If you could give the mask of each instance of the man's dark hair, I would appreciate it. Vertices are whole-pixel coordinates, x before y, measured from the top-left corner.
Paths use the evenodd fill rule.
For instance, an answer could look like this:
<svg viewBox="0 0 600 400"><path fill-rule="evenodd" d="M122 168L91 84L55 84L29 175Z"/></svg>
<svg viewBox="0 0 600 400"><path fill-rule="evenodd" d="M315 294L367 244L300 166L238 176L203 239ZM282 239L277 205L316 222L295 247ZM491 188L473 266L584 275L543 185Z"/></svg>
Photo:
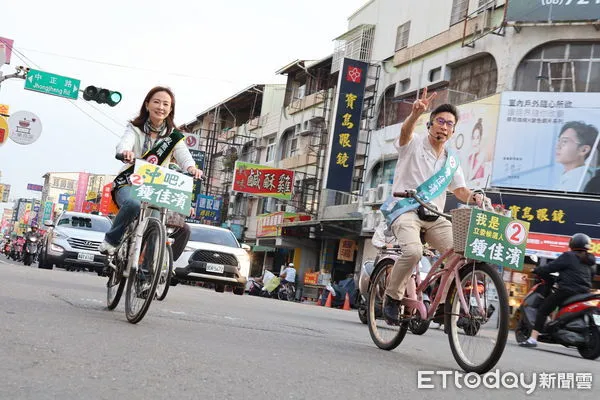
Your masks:
<svg viewBox="0 0 600 400"><path fill-rule="evenodd" d="M568 129L572 129L576 132L579 142L583 145L588 145L593 149L598 133L598 129L594 126L590 124L586 124L582 122L576 121L570 121L565 124L561 129L559 137Z"/></svg>
<svg viewBox="0 0 600 400"><path fill-rule="evenodd" d="M439 114L445 112L447 112L453 114L457 123L459 119L459 114L457 109L454 105L450 104L442 104L434 109L431 114L430 118L430 122L432 123L434 118Z"/></svg>

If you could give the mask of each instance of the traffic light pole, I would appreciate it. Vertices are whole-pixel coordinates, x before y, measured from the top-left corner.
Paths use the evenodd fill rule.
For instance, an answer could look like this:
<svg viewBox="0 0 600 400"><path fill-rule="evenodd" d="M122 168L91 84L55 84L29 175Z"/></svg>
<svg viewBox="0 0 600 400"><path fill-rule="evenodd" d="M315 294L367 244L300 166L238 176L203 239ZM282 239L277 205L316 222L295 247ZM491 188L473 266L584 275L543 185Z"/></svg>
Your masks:
<svg viewBox="0 0 600 400"><path fill-rule="evenodd" d="M27 73L29 69L25 67L19 66L16 67L16 71L15 73L3 76L2 72L0 70L0 86L3 81L13 78L26 79Z"/></svg>

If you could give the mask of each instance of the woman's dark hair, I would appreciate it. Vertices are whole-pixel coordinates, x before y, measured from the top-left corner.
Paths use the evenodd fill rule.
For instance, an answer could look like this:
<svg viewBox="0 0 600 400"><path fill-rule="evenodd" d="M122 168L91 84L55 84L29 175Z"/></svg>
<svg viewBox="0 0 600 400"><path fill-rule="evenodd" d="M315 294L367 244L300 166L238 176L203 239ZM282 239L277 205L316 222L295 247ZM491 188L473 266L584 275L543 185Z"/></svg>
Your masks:
<svg viewBox="0 0 600 400"><path fill-rule="evenodd" d="M587 251L583 250L574 250L574 252L581 262L586 265L592 266L596 264L596 260L594 255Z"/></svg>
<svg viewBox="0 0 600 400"><path fill-rule="evenodd" d="M130 121L133 125L142 130L146 121L149 117L149 113L147 109L147 105L151 98L158 92L163 91L170 95L171 101L171 110L169 114L165 120L167 127L167 133L170 133L175 127L174 119L175 111L175 98L173 93L170 88L161 86L156 86L149 91L146 96L141 106L139 114L137 117Z"/></svg>

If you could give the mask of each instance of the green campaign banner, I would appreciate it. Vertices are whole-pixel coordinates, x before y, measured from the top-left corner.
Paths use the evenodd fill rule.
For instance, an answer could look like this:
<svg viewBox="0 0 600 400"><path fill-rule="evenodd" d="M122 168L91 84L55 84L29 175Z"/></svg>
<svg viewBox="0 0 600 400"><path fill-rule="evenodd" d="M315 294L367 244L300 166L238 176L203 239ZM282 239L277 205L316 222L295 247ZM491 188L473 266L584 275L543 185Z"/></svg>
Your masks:
<svg viewBox="0 0 600 400"><path fill-rule="evenodd" d="M519 271L523 269L523 265L529 228L529 223L494 213L474 208L471 213L464 255L468 258L485 262L490 264L497 265Z"/></svg>
<svg viewBox="0 0 600 400"><path fill-rule="evenodd" d="M140 160L136 160L134 172L130 177L130 182L134 188L133 192L136 199L153 205L159 207L163 207L181 214L188 215L191 208L192 189L193 179L176 171L156 165Z"/></svg>

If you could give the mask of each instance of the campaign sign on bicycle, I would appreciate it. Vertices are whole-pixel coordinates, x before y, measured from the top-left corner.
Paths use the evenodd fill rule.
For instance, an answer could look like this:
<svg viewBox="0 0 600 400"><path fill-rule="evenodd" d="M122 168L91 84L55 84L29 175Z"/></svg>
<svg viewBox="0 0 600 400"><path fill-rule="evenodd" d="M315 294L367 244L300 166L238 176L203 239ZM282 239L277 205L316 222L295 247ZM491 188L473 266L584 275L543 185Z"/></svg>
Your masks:
<svg viewBox="0 0 600 400"><path fill-rule="evenodd" d="M497 265L516 270L522 270L524 259L529 228L529 223L494 213L473 208L471 214L464 253L466 258L483 261L493 265Z"/></svg>
<svg viewBox="0 0 600 400"><path fill-rule="evenodd" d="M193 182L192 178L184 175L173 170L156 165L140 160L136 160L134 171L130 178L130 182L134 188L134 197L139 200L159 207L163 207L176 212L186 215L190 213Z"/></svg>

